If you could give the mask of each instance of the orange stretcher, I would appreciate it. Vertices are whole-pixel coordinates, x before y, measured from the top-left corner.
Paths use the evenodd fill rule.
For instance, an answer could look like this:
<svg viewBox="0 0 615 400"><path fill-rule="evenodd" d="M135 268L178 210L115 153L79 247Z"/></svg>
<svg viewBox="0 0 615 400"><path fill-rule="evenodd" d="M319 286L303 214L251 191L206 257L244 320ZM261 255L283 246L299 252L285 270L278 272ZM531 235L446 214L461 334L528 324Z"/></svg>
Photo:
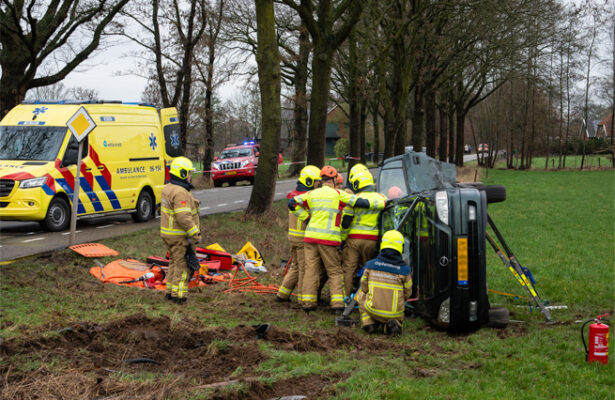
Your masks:
<svg viewBox="0 0 615 400"><path fill-rule="evenodd" d="M103 266L101 265L91 268L89 272L103 283L110 283L125 286L162 290L166 290L166 280L154 269L157 268L166 272L166 267L154 266L135 260L130 259L126 260L120 259ZM188 288L207 285L207 278L202 278L202 272L206 272L209 263L213 267L218 267L217 262L205 262L201 263L201 270L194 273L189 282ZM147 273L152 273L153 277L146 277Z"/></svg>

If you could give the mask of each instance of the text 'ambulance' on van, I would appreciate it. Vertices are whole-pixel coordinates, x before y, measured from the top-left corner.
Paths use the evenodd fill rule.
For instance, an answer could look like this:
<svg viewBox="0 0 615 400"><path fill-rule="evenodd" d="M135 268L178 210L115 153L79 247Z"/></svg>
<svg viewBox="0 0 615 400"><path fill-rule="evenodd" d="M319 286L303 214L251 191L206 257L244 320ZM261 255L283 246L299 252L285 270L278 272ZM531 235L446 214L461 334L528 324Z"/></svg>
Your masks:
<svg viewBox="0 0 615 400"><path fill-rule="evenodd" d="M84 103L60 101L17 105L0 122L0 221L39 221L44 229L58 232L68 227L75 182L79 144L67 127L67 121L83 106L96 126L84 140L80 170L78 217L94 216L117 213L130 212L135 221L145 221L154 217L156 205L160 203L161 190L168 178L168 167L173 157L181 156L181 150L177 112L175 108L166 108L158 111L152 106L141 104L129 104L97 102Z"/></svg>

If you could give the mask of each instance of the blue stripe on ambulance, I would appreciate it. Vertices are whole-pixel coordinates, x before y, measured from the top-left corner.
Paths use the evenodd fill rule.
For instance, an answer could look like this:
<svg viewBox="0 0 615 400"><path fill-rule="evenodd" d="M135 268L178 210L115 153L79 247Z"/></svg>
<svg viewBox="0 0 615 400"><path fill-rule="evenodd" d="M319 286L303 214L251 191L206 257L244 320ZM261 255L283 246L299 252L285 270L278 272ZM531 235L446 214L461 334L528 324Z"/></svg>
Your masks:
<svg viewBox="0 0 615 400"><path fill-rule="evenodd" d="M73 190L64 178L55 178L56 182L62 187L69 196L70 199L73 200ZM80 214L85 214L86 212L81 200L79 198L78 204L78 208L77 213Z"/></svg>
<svg viewBox="0 0 615 400"><path fill-rule="evenodd" d="M88 198L91 202L93 206L95 211L104 211L104 209L98 197L93 190L93 189L84 177L80 177L80 181L81 187L86 193Z"/></svg>
<svg viewBox="0 0 615 400"><path fill-rule="evenodd" d="M114 209L120 209L121 207L116 195L107 182L103 176L97 175L95 177L98 183L105 193L110 201L113 208Z"/></svg>
<svg viewBox="0 0 615 400"><path fill-rule="evenodd" d="M46 194L50 196L51 196L55 195L55 191L50 188L47 184L43 184L42 188L45 193Z"/></svg>

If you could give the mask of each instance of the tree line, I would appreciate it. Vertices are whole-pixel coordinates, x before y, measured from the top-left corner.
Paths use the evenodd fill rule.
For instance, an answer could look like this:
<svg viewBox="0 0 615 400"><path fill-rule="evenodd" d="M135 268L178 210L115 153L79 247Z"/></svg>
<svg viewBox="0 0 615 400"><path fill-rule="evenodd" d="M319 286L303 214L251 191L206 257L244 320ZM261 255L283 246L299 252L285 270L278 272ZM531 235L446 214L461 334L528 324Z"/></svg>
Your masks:
<svg viewBox="0 0 615 400"><path fill-rule="evenodd" d="M215 145L223 141L221 133L233 126L249 127L261 140L261 155L249 212L261 213L270 207L277 169L282 109L291 115L288 155L294 163L288 172L296 175L304 163L324 165L327 114L333 104L343 104L348 117L350 165L364 160L368 141L375 153L388 157L403 153L408 144L419 150L425 147L428 155L463 166L464 145L488 144L489 152L480 155L479 163L493 167L498 150L505 150L507 167L528 168L537 154L557 159L558 166L565 167L570 141L579 137L580 123L613 111L615 96L615 0L577 2L545 0L265 0L53 0L43 3L32 0L2 0L0 11L0 108L3 114L24 99L27 91L59 82L91 55L105 38L119 36L139 45L138 63L132 72L149 80L143 99L161 106L178 108L184 149L191 139L204 146L204 166L212 164ZM244 115L242 124L232 124L237 110L219 101L219 86L228 81L246 81L246 87L256 89L250 119ZM610 144L614 135L611 121ZM367 137L368 124L373 136Z"/></svg>

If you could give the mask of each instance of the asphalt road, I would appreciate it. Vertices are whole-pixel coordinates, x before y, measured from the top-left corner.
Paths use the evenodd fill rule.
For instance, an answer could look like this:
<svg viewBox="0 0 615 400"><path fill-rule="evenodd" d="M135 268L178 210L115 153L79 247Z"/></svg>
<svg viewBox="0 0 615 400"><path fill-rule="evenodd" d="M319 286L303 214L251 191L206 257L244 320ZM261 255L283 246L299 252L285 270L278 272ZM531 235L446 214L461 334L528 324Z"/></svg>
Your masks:
<svg viewBox="0 0 615 400"><path fill-rule="evenodd" d="M54 250L67 248L69 239L69 231L59 232L44 232L37 222L12 222L0 221L0 261L6 261ZM81 220L77 221L76 240L77 244L95 242L107 238L159 226L158 217L145 223L135 223L129 215L120 215ZM198 190L191 192L201 201L200 216L227 212L245 210L250 197L252 186L236 186ZM274 199L279 200L285 198L286 194L295 187L296 179L277 181ZM464 156L464 162L476 158L476 154ZM373 168L372 173L376 176L377 170Z"/></svg>
<svg viewBox="0 0 615 400"><path fill-rule="evenodd" d="M44 232L36 222L12 222L0 221L0 262L54 250L67 248L69 239L69 231L59 232ZM88 243L111 237L159 226L158 218L145 223L135 223L129 215L121 215L81 220L77 222L76 243ZM191 192L201 201L200 212L201 216L220 213L242 210L246 208L251 194L252 186L237 186L199 190ZM276 182L275 201L285 198L286 194L295 187L296 179Z"/></svg>

